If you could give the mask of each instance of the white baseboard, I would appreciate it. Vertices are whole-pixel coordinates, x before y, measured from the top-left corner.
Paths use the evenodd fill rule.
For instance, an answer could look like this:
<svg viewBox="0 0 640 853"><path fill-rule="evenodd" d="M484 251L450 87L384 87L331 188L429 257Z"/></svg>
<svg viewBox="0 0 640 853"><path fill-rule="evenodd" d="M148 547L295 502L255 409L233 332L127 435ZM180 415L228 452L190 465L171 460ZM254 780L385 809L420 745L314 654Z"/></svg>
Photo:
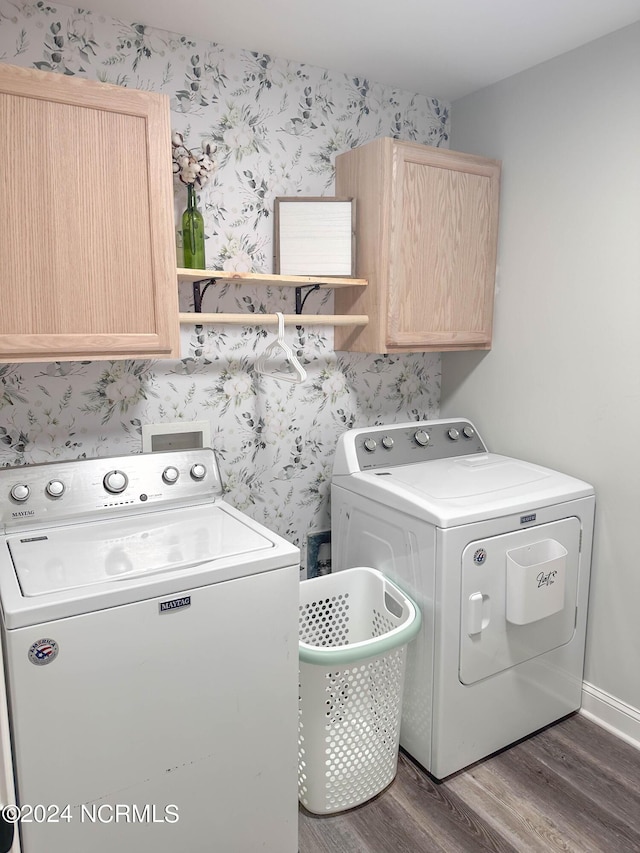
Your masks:
<svg viewBox="0 0 640 853"><path fill-rule="evenodd" d="M582 705L580 712L586 717L640 750L640 710L633 707L587 682L583 682Z"/></svg>

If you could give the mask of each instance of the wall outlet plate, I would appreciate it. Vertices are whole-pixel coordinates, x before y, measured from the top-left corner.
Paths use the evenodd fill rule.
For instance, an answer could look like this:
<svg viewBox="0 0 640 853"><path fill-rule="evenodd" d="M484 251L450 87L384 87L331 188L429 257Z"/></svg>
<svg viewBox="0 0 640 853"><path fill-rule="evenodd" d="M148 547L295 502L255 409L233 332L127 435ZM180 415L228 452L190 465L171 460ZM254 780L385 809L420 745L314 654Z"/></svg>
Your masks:
<svg viewBox="0 0 640 853"><path fill-rule="evenodd" d="M327 574L331 572L331 531L321 531L317 532L312 532L307 535L307 578L315 577Z"/></svg>
<svg viewBox="0 0 640 853"><path fill-rule="evenodd" d="M195 449L211 446L210 431L210 426L208 422L187 422L152 424L142 424L142 452L148 452Z"/></svg>

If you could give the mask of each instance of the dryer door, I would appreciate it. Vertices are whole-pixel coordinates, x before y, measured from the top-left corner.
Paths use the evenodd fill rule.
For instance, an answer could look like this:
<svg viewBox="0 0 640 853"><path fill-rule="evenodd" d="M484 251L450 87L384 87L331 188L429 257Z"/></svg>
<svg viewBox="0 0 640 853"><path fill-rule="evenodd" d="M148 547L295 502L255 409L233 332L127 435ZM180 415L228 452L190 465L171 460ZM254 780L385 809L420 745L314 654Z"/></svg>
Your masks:
<svg viewBox="0 0 640 853"><path fill-rule="evenodd" d="M462 562L459 677L462 684L471 684L564 644L572 638L575 627L581 522L575 516L565 519L472 542L463 551Z"/></svg>

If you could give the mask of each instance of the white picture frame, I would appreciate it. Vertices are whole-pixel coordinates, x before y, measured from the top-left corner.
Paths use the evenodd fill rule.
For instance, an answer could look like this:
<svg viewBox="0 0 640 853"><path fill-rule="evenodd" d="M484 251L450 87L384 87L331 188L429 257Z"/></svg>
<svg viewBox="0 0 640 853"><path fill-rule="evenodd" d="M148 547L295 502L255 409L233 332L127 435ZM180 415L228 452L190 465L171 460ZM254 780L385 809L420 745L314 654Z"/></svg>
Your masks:
<svg viewBox="0 0 640 853"><path fill-rule="evenodd" d="M295 197L276 197L274 207L274 274L296 276L349 277L355 274L355 203L353 199L330 197Z"/></svg>

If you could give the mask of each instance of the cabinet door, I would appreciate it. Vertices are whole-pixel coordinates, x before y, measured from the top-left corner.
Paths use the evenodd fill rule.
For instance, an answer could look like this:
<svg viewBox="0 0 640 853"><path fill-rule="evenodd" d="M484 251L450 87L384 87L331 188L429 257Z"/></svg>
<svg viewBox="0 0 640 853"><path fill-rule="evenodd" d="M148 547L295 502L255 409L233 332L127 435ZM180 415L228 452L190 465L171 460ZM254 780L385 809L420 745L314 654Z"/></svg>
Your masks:
<svg viewBox="0 0 640 853"><path fill-rule="evenodd" d="M34 361L179 355L178 315L173 220L169 109L166 96L0 64L0 171L3 187L0 196L0 251L3 303L0 315L0 361Z"/></svg>
<svg viewBox="0 0 640 853"><path fill-rule="evenodd" d="M439 351L489 348L491 343L498 215L500 165L498 161L423 145L381 138L336 157L336 193L356 199L356 275L368 279L368 287L357 292L355 288L335 293L336 312L369 314L370 322L365 329L335 329L335 349L370 352Z"/></svg>
<svg viewBox="0 0 640 853"><path fill-rule="evenodd" d="M495 162L452 152L418 146L396 144L394 151L394 183L387 316L387 343L390 348L431 348L435 349L488 348L491 342L497 222L499 167Z"/></svg>

